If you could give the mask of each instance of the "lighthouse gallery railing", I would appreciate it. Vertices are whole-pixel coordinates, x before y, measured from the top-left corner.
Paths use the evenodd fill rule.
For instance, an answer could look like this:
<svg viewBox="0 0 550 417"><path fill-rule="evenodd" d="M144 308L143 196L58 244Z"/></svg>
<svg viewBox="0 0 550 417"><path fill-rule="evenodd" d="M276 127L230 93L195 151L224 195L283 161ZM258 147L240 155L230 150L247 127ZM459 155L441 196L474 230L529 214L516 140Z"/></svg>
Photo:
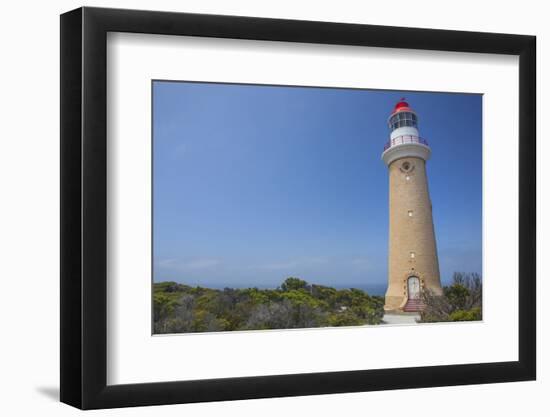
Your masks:
<svg viewBox="0 0 550 417"><path fill-rule="evenodd" d="M386 143L384 147L384 151L393 146L398 145L410 143L417 143L422 144L426 146L429 146L427 140L424 139L420 137L411 135L402 135L391 139Z"/></svg>

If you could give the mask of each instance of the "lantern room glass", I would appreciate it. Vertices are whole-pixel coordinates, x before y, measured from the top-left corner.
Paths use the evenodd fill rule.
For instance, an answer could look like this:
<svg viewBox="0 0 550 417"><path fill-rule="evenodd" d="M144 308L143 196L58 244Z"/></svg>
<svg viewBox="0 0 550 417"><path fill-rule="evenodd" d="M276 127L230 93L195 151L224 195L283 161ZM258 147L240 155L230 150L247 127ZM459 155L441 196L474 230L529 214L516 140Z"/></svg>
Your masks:
<svg viewBox="0 0 550 417"><path fill-rule="evenodd" d="M388 125L391 131L392 131L398 128L408 126L416 128L418 124L418 120L416 114L411 112L402 111L393 115L390 119Z"/></svg>

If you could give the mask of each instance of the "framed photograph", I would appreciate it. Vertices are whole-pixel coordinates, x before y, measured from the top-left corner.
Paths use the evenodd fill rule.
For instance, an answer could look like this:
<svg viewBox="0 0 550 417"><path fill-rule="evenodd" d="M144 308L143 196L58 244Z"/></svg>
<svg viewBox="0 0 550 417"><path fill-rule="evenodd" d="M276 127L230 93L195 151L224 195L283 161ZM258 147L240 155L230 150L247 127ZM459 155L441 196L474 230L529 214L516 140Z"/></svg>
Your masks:
<svg viewBox="0 0 550 417"><path fill-rule="evenodd" d="M535 37L531 36L85 7L61 15L61 402L88 409L534 380L536 375Z"/></svg>

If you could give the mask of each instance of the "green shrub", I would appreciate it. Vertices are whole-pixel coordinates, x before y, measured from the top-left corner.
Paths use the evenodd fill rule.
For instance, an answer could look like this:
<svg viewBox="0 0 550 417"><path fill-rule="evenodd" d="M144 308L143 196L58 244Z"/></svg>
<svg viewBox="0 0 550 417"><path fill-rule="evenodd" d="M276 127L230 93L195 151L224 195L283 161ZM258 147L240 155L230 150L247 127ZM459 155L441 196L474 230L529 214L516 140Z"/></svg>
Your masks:
<svg viewBox="0 0 550 417"><path fill-rule="evenodd" d="M478 321L482 319L481 309L480 307L476 307L470 310L457 310L451 313L449 317L451 321Z"/></svg>
<svg viewBox="0 0 550 417"><path fill-rule="evenodd" d="M319 285L312 285L298 278L292 277L285 280L278 289L264 289L253 288L239 289L227 288L220 290L201 287L192 287L172 282L155 283L153 287L154 319L154 333L200 332L232 330L300 328L334 326L348 326L380 323L384 313L383 309L384 297L372 297L360 289L337 289Z"/></svg>
<svg viewBox="0 0 550 417"><path fill-rule="evenodd" d="M474 321L481 320L482 316L482 285L481 276L475 273L467 274L468 273L455 272L453 275L453 283L443 288L443 296L437 295L430 291L426 291L422 293L422 297L425 307L421 314L421 322L428 322L467 321Z"/></svg>

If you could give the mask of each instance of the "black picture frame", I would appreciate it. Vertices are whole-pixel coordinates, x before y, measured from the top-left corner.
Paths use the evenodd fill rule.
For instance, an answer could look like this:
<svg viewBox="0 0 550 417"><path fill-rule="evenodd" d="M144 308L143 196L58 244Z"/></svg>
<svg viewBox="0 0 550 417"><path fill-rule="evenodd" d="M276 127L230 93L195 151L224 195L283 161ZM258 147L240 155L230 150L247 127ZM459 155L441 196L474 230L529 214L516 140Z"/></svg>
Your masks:
<svg viewBox="0 0 550 417"><path fill-rule="evenodd" d="M274 19L83 7L61 15L61 346L61 401L82 409L89 409L337 393L534 380L536 376L536 132L536 38L532 36ZM107 314L106 310L107 288L107 181L106 40L108 32L121 32L329 44L515 55L519 56L519 295L519 361L507 362L264 376L107 386Z"/></svg>

